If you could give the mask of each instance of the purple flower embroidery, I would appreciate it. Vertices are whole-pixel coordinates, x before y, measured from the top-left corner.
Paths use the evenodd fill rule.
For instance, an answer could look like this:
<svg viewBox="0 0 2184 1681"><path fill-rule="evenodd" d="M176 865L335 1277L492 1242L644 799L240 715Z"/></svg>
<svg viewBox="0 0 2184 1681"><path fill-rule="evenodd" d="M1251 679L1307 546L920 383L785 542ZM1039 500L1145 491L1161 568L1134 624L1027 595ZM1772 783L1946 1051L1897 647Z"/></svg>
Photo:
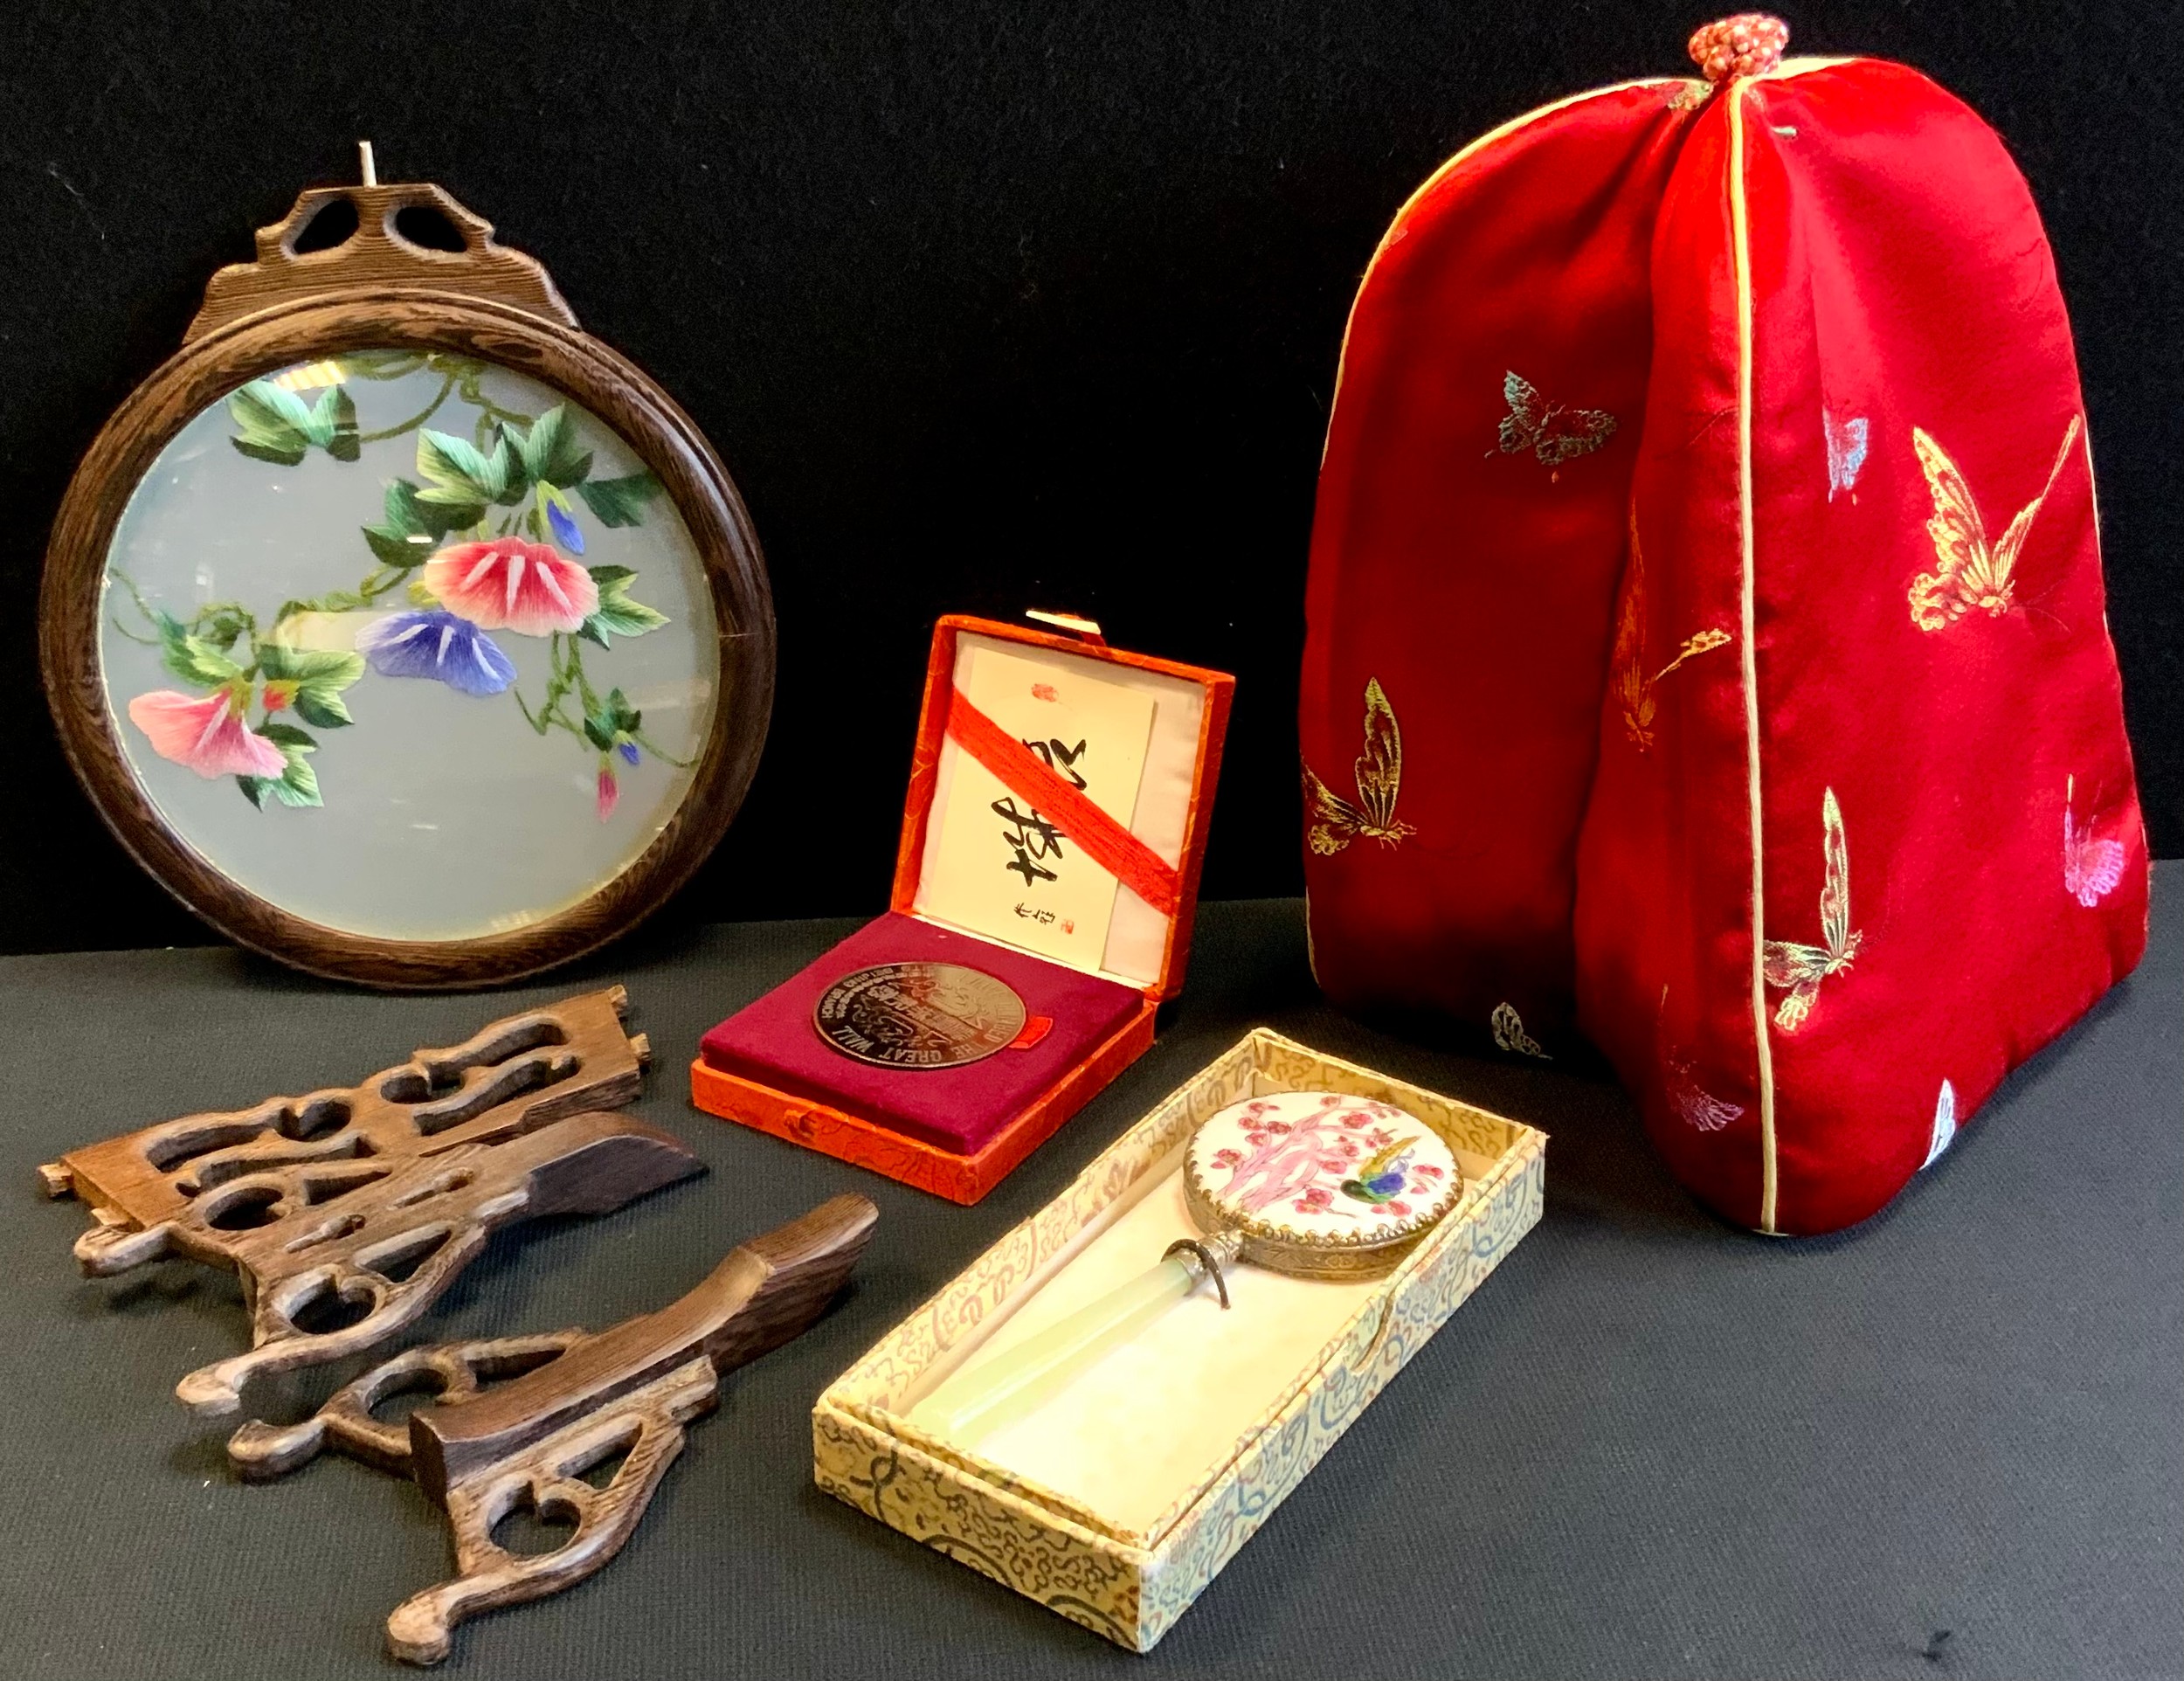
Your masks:
<svg viewBox="0 0 2184 1681"><path fill-rule="evenodd" d="M549 500L545 502L547 520L556 543L573 554L583 555L585 551L585 543L581 529L568 512L556 502Z"/></svg>
<svg viewBox="0 0 2184 1681"><path fill-rule="evenodd" d="M618 751L628 764L635 766L640 763L640 752L635 742L625 740L619 744Z"/></svg>
<svg viewBox="0 0 2184 1681"><path fill-rule="evenodd" d="M474 697L496 695L506 690L517 674L513 662L480 627L450 612L437 609L403 612L388 616L363 629L355 646L382 676L433 679Z"/></svg>

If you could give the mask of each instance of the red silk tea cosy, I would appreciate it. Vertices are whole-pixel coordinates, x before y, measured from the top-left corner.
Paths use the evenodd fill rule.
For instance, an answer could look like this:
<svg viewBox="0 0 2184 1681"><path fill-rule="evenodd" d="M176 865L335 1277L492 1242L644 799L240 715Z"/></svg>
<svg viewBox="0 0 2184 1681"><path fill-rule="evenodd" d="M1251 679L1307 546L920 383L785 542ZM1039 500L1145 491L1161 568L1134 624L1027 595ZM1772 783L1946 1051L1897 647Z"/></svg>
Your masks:
<svg viewBox="0 0 2184 1681"><path fill-rule="evenodd" d="M2148 863L2102 591L2091 453L2068 322L2035 204L1999 138L1965 106L1912 69L1876 60L1780 59L1782 25L1747 16L1701 30L1690 49L1711 80L1645 80L1573 97L1506 124L1449 160L1401 209L1368 267L1345 336L1313 529L1300 711L1310 928L1317 979L1345 1008L1453 1016L1486 1028L1503 1048L1548 1056L1581 1031L1611 1056L1672 1171L1725 1217L1767 1233L1823 1233L1865 1219L1937 1156L1998 1084L2137 964L2146 936Z"/></svg>

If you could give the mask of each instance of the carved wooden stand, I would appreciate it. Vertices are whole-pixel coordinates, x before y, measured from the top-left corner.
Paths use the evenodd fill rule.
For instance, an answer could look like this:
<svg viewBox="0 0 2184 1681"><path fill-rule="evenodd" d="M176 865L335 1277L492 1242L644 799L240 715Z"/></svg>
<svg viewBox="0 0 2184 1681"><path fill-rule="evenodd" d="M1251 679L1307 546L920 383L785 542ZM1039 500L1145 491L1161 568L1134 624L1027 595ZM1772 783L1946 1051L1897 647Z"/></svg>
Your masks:
<svg viewBox="0 0 2184 1681"><path fill-rule="evenodd" d="M402 1603L387 1620L389 1647L403 1661L429 1666L449 1655L453 1625L471 1615L551 1595L591 1575L616 1554L639 1522L658 1484L685 1444L685 1426L718 1404L718 1376L794 1338L818 1317L842 1285L868 1239L878 1212L863 1196L844 1195L736 1249L699 1286L674 1304L594 1334L569 1330L531 1337L442 1344L411 1349L371 1370L329 1399L312 1418L288 1427L249 1422L232 1437L229 1451L245 1477L257 1481L289 1472L328 1446L398 1475L411 1475L449 1515L458 1574ZM518 1508L576 1525L565 1544L543 1554L514 1555L492 1540L494 1527ZM411 1414L405 1429L373 1418L371 1408L396 1394L436 1390L439 1401ZM585 1477L619 1455L623 1459L603 1486Z"/></svg>
<svg viewBox="0 0 2184 1681"><path fill-rule="evenodd" d="M189 1374L176 1394L200 1414L233 1413L251 1376L341 1359L371 1347L417 1320L500 1227L537 1214L605 1212L703 1168L679 1139L602 1109L630 1100L640 1090L649 1046L621 1027L627 995L619 987L498 1020L458 1048L424 1051L354 1087L270 1099L245 1110L186 1117L72 1152L41 1170L48 1194L83 1196L95 1221L74 1249L86 1273L107 1276L171 1253L236 1269L252 1320L252 1350ZM365 1309L351 1324L311 1330L314 1312L338 1304Z"/></svg>

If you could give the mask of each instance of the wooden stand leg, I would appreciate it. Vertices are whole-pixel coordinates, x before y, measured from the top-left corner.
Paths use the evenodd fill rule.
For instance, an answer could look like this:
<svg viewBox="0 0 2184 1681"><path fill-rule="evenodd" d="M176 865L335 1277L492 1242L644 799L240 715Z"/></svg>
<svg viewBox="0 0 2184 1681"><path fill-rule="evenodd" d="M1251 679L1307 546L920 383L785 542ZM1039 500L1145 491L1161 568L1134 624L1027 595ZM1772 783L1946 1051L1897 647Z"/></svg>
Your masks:
<svg viewBox="0 0 2184 1681"><path fill-rule="evenodd" d="M583 1581L608 1563L632 1534L661 1478L686 1444L686 1423L717 1404L717 1380L710 1360L702 1354L651 1385L628 1394L605 1414L559 1430L476 1479L449 1490L447 1510L453 1533L459 1575L406 1600L387 1619L388 1648L397 1659L423 1667L439 1664L450 1654L453 1625L479 1614L549 1595ZM492 1540L493 1531L511 1512L526 1504L543 1518L570 1518L577 1526L569 1540L553 1552L526 1556L512 1554ZM620 1451L627 1456L607 1486L598 1489L582 1478L585 1472Z"/></svg>
<svg viewBox="0 0 2184 1681"><path fill-rule="evenodd" d="M237 1429L229 1441L230 1458L245 1481L268 1481L297 1469L328 1447L397 1476L407 1477L411 1470L411 1440L406 1421L392 1424L374 1417L373 1409L393 1395L425 1392L443 1406L472 1399L487 1384L522 1375L547 1363L585 1336L580 1329L570 1329L533 1336L420 1345L375 1366L329 1397L312 1416L284 1427L253 1420Z"/></svg>

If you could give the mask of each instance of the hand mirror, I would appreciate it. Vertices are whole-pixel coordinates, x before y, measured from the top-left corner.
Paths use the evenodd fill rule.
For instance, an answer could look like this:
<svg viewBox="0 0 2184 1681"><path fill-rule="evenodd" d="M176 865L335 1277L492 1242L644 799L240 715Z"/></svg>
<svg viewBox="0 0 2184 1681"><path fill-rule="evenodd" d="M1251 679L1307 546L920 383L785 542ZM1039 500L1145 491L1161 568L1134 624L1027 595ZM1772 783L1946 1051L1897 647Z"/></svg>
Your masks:
<svg viewBox="0 0 2184 1681"><path fill-rule="evenodd" d="M1185 1200L1200 1235L1177 1240L1156 1266L1040 1332L952 1373L911 1410L912 1420L957 1442L971 1442L1030 1414L1088 1367L1211 1280L1224 1309L1229 1305L1229 1269L1240 1262L1306 1277L1366 1279L1391 1272L1460 1201L1464 1180L1451 1148L1429 1125L1393 1105L1332 1092L1289 1092L1248 1099L1217 1111L1192 1135L1183 1168Z"/></svg>

